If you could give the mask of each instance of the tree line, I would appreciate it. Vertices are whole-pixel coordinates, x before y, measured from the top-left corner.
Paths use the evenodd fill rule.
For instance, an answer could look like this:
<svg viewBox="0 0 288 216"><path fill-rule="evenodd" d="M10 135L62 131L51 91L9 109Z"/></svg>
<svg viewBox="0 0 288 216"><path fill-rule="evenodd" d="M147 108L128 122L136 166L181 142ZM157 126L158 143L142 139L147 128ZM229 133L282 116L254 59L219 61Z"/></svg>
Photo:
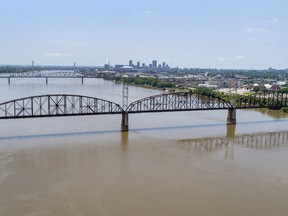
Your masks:
<svg viewBox="0 0 288 216"><path fill-rule="evenodd" d="M162 81L156 78L150 77L142 77L138 76L132 77L124 77L107 75L103 75L100 77L106 80L112 80L114 81L123 83L124 82L130 84L145 86L148 86L158 88L163 88L161 89L168 88L175 88L176 86L175 84L170 82Z"/></svg>

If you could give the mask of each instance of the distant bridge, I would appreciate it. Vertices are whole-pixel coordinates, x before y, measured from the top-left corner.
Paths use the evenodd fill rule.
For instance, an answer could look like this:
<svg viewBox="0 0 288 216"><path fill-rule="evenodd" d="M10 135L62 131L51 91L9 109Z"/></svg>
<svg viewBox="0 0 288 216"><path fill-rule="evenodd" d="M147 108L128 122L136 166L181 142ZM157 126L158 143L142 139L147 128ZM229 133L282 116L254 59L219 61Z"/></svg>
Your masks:
<svg viewBox="0 0 288 216"><path fill-rule="evenodd" d="M89 115L118 114L122 114L122 122L121 127L122 131L128 131L128 114L137 113L164 112L186 111L209 110L220 110L227 109L228 111L227 124L236 124L236 109L257 108L278 108L288 106L288 93L276 93L258 94L242 97L233 102L217 97L207 95L203 95L195 93L165 93L163 94L155 95L138 100L132 103L124 110L119 104L99 98L77 95L56 94L50 95L44 95L27 97L9 101L0 104L0 119L8 119L46 117L51 117Z"/></svg>
<svg viewBox="0 0 288 216"><path fill-rule="evenodd" d="M52 73L47 73L39 71L23 72L12 73L5 77L11 77L24 78L45 77L54 77L58 78L59 76L60 78L67 77L71 78L78 77L83 77L83 75L81 73L72 71L64 71L58 70L60 71L50 72Z"/></svg>
<svg viewBox="0 0 288 216"><path fill-rule="evenodd" d="M84 80L84 76L80 73L79 72L67 71L59 71L48 73L41 72L37 71L30 71L32 72L28 72L12 73L5 76L0 76L0 78L5 78L8 80L8 84L11 84L11 79L14 78L45 78L46 80L46 84L48 84L48 78L81 78L82 83L83 85Z"/></svg>

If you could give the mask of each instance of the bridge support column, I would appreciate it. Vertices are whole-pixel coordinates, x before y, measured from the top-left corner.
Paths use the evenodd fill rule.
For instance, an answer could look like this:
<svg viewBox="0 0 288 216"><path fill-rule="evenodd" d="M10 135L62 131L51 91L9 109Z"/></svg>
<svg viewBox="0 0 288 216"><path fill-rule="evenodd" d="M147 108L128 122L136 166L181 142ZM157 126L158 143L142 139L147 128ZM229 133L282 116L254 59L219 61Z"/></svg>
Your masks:
<svg viewBox="0 0 288 216"><path fill-rule="evenodd" d="M226 128L227 127L226 137L232 139L236 138L235 137L236 125L234 124L235 125L231 125L227 124Z"/></svg>
<svg viewBox="0 0 288 216"><path fill-rule="evenodd" d="M46 77L46 86L48 83L48 77Z"/></svg>
<svg viewBox="0 0 288 216"><path fill-rule="evenodd" d="M227 121L227 125L236 125L236 109L234 108L229 108L228 111Z"/></svg>
<svg viewBox="0 0 288 216"><path fill-rule="evenodd" d="M84 79L85 78L81 77L81 82L83 86L84 83Z"/></svg>
<svg viewBox="0 0 288 216"><path fill-rule="evenodd" d="M11 80L10 79L12 78L8 77L8 84L10 85Z"/></svg>
<svg viewBox="0 0 288 216"><path fill-rule="evenodd" d="M123 112L122 115L121 132L122 131L123 132L127 132L129 129L129 127L128 122L129 124L128 119L128 113L127 112Z"/></svg>
<svg viewBox="0 0 288 216"><path fill-rule="evenodd" d="M128 144L128 137L129 133L128 132L124 132L122 133L121 134L121 145L123 150L125 150Z"/></svg>

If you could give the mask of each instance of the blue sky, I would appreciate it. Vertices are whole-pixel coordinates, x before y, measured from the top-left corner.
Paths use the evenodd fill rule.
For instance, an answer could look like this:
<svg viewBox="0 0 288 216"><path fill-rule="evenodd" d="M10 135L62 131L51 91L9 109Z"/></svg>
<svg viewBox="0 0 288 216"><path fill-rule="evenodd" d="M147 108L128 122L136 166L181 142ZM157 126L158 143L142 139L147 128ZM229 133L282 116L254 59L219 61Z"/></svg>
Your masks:
<svg viewBox="0 0 288 216"><path fill-rule="evenodd" d="M0 0L0 64L22 64L29 65L33 59L36 65L73 65L74 60L79 65L104 65L108 58L112 64L128 64L129 59L149 64L154 58L160 62L164 61L173 66L196 68L208 68L265 69L271 67L278 69L288 68L288 0L164 0L43 0Z"/></svg>

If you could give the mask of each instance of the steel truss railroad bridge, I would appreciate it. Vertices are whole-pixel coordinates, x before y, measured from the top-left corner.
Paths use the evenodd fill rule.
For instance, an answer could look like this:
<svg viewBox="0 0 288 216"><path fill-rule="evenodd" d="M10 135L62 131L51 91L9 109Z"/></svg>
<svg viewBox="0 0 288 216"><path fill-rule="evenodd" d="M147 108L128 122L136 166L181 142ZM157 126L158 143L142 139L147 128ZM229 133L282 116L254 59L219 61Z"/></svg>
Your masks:
<svg viewBox="0 0 288 216"><path fill-rule="evenodd" d="M81 78L82 85L84 83L84 77L81 73L75 72L57 71L58 72L48 73L35 72L31 71L33 72L14 73L9 74L5 76L0 76L0 78L4 78L8 80L8 84L10 85L11 83L11 79L14 78L43 78L46 80L46 84L48 84L48 79L51 78ZM90 77L85 77L85 78L89 78Z"/></svg>
<svg viewBox="0 0 288 216"><path fill-rule="evenodd" d="M203 95L195 93L165 93L144 98L131 103L125 110L119 104L103 99L78 95L58 94L34 96L22 98L5 102L0 104L0 119L34 118L45 117L77 116L86 115L122 114L121 131L128 131L128 114L138 113L161 112L188 111L207 110L216 110L227 109L228 111L227 124L236 124L236 109L259 108L279 108L288 106L288 93L270 93L256 94L248 96L244 96L234 101L230 101L217 97L207 95Z"/></svg>

